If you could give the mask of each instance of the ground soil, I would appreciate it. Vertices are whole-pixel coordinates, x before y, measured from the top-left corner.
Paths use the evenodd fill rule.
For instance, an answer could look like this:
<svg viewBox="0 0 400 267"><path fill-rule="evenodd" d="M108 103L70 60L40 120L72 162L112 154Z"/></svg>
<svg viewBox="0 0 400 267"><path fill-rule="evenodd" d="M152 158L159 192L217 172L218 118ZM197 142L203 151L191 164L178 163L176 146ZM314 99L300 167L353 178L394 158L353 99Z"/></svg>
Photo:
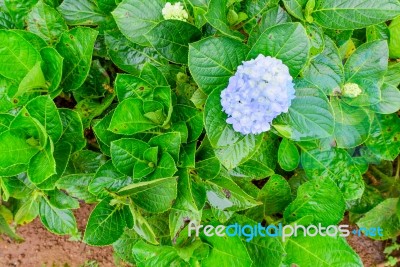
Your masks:
<svg viewBox="0 0 400 267"><path fill-rule="evenodd" d="M88 264L90 262L97 262L100 267L111 267L115 266L111 247L90 247L81 242L68 241L68 237L55 235L47 231L38 218L31 223L27 225L19 227L17 233L25 239L25 242L19 244L4 236L0 236L0 267L50 267L60 266L65 267L78 267L87 264L87 266L97 266ZM80 209L75 212L79 229L83 234L87 220L93 207L88 205L83 205Z"/></svg>
<svg viewBox="0 0 400 267"><path fill-rule="evenodd" d="M18 233L25 239L24 243L19 244L6 237L0 237L0 267L49 267L60 266L64 267L97 266L95 265L83 265L93 260L100 267L110 267L117 266L114 261L111 247L91 247L79 242L68 241L68 237L54 235L48 232L42 225L40 221L37 219L32 223L18 228ZM385 261L383 252L384 246L384 242L374 241L366 237L360 237L352 235L346 239L349 243L362 259L365 267L373 267ZM90 212L93 207L88 205L83 205L76 213L77 220L79 228L83 232ZM346 220L342 223L348 223ZM356 226L352 226L351 230Z"/></svg>

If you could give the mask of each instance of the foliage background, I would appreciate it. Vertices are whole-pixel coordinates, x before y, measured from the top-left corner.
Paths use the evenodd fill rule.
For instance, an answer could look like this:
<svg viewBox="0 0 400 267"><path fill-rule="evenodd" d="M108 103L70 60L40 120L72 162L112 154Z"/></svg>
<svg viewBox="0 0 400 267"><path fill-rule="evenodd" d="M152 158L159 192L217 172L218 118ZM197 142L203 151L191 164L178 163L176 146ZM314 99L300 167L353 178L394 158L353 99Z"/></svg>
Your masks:
<svg viewBox="0 0 400 267"><path fill-rule="evenodd" d="M68 235L94 246L112 245L120 258L138 266L277 266L295 264L302 266L362 266L361 260L342 237L293 237L282 243L279 239L257 237L248 243L240 238L188 237L188 223L205 224L255 223L272 224L338 224L346 214L361 227L383 227L385 240L396 237L400 229L399 179L400 127L398 112L400 105L400 62L400 2L396 0L299 0L187 0L183 2L190 15L189 21L164 20L161 11L165 4L164 0L79 0L29 0L25 1L1 0L0 5L0 188L2 200L0 208L0 231L18 239L11 226L27 223L39 216L46 229L56 234ZM274 122L272 130L264 134L244 136L233 131L221 109L219 94L242 61L255 58L259 53L280 58L289 68L296 84L296 97L288 113L280 115ZM79 202L96 203L83 236L78 232L72 210L79 207ZM347 83L358 84L363 93L354 98L344 96L344 88Z"/></svg>

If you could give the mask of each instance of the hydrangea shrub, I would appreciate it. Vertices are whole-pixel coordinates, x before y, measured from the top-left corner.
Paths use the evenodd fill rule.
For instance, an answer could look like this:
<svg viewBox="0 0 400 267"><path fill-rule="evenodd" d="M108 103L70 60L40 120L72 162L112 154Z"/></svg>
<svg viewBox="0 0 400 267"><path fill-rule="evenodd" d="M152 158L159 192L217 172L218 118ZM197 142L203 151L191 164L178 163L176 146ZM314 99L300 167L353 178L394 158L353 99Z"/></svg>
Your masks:
<svg viewBox="0 0 400 267"><path fill-rule="evenodd" d="M19 1L5 0L0 4L0 231L19 240L14 228L38 218L50 232L68 236L94 246L112 245L117 257L135 266L362 266L361 259L341 236L291 237L284 241L279 238L258 236L249 241L244 237L224 237L189 234L189 226L244 224L271 226L295 224L328 226L340 224L345 216L360 227L382 227L384 234L370 238L387 240L400 234L399 204L400 102L399 24L400 4L399 0L237 0L188 0L167 2L163 0L35 0ZM84 232L79 232L73 211L83 202L94 205Z"/></svg>

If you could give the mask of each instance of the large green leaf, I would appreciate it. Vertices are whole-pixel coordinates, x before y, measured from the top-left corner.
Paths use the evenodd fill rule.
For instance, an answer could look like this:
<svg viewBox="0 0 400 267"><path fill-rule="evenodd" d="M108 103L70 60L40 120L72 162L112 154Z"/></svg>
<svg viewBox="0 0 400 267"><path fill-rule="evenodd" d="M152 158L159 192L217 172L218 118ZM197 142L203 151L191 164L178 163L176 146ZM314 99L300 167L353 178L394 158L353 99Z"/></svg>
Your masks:
<svg viewBox="0 0 400 267"><path fill-rule="evenodd" d="M281 114L273 123L273 127L281 134L285 137L296 141L311 140L323 138L331 136L334 130L334 118L332 112L332 108L323 92L307 82L299 80L296 84L296 98L292 100L288 113Z"/></svg>
<svg viewBox="0 0 400 267"><path fill-rule="evenodd" d="M328 267L335 266L358 267L362 267L363 264L360 258L346 242L345 238L333 236L323 236L319 235L312 237L302 235L304 234L299 234L295 237L291 237L288 241L285 247L286 255L287 255L284 261L289 266L293 264L300 266L309 266Z"/></svg>
<svg viewBox="0 0 400 267"><path fill-rule="evenodd" d="M367 231L372 228L381 228L381 236L377 230L375 235L368 235L368 232L363 233L374 239L383 240L398 236L400 232L400 221L397 215L397 208L398 198L388 198L366 213L357 223L361 230Z"/></svg>
<svg viewBox="0 0 400 267"><path fill-rule="evenodd" d="M69 109L59 109L60 116L63 127L63 132L60 140L67 142L72 145L72 152L80 150L86 145L86 141L83 134L83 127L81 118L77 112Z"/></svg>
<svg viewBox="0 0 400 267"><path fill-rule="evenodd" d="M283 2L288 12L295 17L299 19L304 20L303 10L305 7L308 1L306 0L283 0Z"/></svg>
<svg viewBox="0 0 400 267"><path fill-rule="evenodd" d="M262 207L264 216L268 216L279 212L283 212L285 208L291 201L291 190L289 185L287 181L280 175L275 174L270 177L268 181L258 193L257 200L263 203Z"/></svg>
<svg viewBox="0 0 400 267"><path fill-rule="evenodd" d="M67 235L77 236L78 234L77 224L74 216L71 210L65 210L59 209L50 204L48 200L44 198L42 198L39 205L39 212L40 218L44 226L51 232L58 234L69 234Z"/></svg>
<svg viewBox="0 0 400 267"><path fill-rule="evenodd" d="M209 237L203 234L201 237L204 242L208 243L212 248L208 257L201 262L205 266L225 266L246 267L252 265L252 261L247 251L245 246L242 242L238 236L231 237L225 236L221 237L217 236L213 236Z"/></svg>
<svg viewBox="0 0 400 267"><path fill-rule="evenodd" d="M161 11L165 4L164 0L151 1L151 2L144 0L123 0L112 13L113 16L119 28L124 35L131 41L135 43L147 43L143 37L148 32L157 25L157 23L163 20L163 17Z"/></svg>
<svg viewBox="0 0 400 267"><path fill-rule="evenodd" d="M300 158L299 152L295 144L287 139L285 137L281 142L279 146L278 153L278 162L282 169L287 171L291 171L297 168L298 164L299 164Z"/></svg>
<svg viewBox="0 0 400 267"><path fill-rule="evenodd" d="M109 130L115 133L129 135L145 131L156 127L157 125L151 120L145 116L145 112L143 107L145 103L140 99L132 98L128 98L119 103L119 104L114 112L109 128Z"/></svg>
<svg viewBox="0 0 400 267"><path fill-rule="evenodd" d="M191 43L199 40L201 36L201 31L191 24L182 21L176 20L165 20L160 23L148 33L147 32L146 37L155 49L163 56L170 61L177 63L183 64L187 64L188 59L188 55L189 43Z"/></svg>
<svg viewBox="0 0 400 267"><path fill-rule="evenodd" d="M177 180L175 176L170 178L163 178L146 182L141 182L129 185L123 188L117 192L118 195L125 196L130 196L134 203L141 208L145 209L146 211L160 213L165 211L171 208L174 201L177 195Z"/></svg>
<svg viewBox="0 0 400 267"><path fill-rule="evenodd" d="M261 204L262 203L255 200L245 192L235 183L231 179L223 177L219 177L212 180L208 180L205 182L207 199L210 205L215 208L222 211L235 211L244 210Z"/></svg>
<svg viewBox="0 0 400 267"><path fill-rule="evenodd" d="M321 0L316 2L316 5L312 15L316 22L320 24L321 26L333 29L339 29L343 30L348 29L353 29L364 28L364 27L386 21L396 16L400 13L400 3L396 0L383 0L379 1L371 0Z"/></svg>
<svg viewBox="0 0 400 267"><path fill-rule="evenodd" d="M381 97L380 101L376 104L371 106L371 109L377 113L384 114L390 114L394 113L400 109L400 90L394 86L390 84L386 83L384 83L381 88Z"/></svg>
<svg viewBox="0 0 400 267"><path fill-rule="evenodd" d="M50 140L48 140L46 147L39 151L36 155L32 157L29 163L27 173L29 178L31 182L35 184L39 184L49 178L56 173L56 163L53 155L54 149L53 142Z"/></svg>
<svg viewBox="0 0 400 267"><path fill-rule="evenodd" d="M219 38L207 38L189 45L189 69L194 79L198 85L206 94L210 94L214 90L219 91L223 89L227 86L229 78L233 75L237 68L245 58L249 49L239 41L225 37L221 37Z"/></svg>
<svg viewBox="0 0 400 267"><path fill-rule="evenodd" d="M61 84L64 90L74 90L79 88L85 81L90 70L90 68L95 41L98 34L96 30L89 28L78 27L63 33L59 42L56 46L57 50L64 59L63 64L63 74Z"/></svg>
<svg viewBox="0 0 400 267"><path fill-rule="evenodd" d="M63 58L57 51L57 50L51 47L46 47L41 50L40 53L43 60L41 68L42 68L44 77L48 86L48 92L52 98L56 97L62 90L59 86L62 78L63 62Z"/></svg>
<svg viewBox="0 0 400 267"><path fill-rule="evenodd" d="M215 90L208 98L205 106L204 119L205 127L210 143L215 150L215 154L224 166L229 169L233 169L251 157L257 150L261 143L263 135L243 135L234 131L232 125L226 123L227 115L222 111L222 107L220 101L220 94L219 90Z"/></svg>
<svg viewBox="0 0 400 267"><path fill-rule="evenodd" d="M400 58L400 32L400 16L391 21L389 28L390 38L389 45L390 57L393 58Z"/></svg>
<svg viewBox="0 0 400 267"><path fill-rule="evenodd" d="M61 119L56 106L53 101L49 96L39 96L29 102L26 106L26 108L31 116L39 121L43 126L48 134L54 142L58 141L62 134L63 127L62 126Z"/></svg>
<svg viewBox="0 0 400 267"><path fill-rule="evenodd" d="M375 114L372 123L370 136L366 143L367 146L371 151L376 156L381 159L386 160L392 161L399 155L400 151L400 120L397 114L385 115Z"/></svg>
<svg viewBox="0 0 400 267"><path fill-rule="evenodd" d="M342 60L340 56L339 51L335 43L329 38L325 35L325 48L322 53L317 56L311 60L310 64L306 67L303 73L304 78L312 83L316 85L321 89L327 94L331 95L335 90L339 90L344 82L344 69L342 64Z"/></svg>
<svg viewBox="0 0 400 267"><path fill-rule="evenodd" d="M309 178L314 179L329 178L337 184L343 194L345 199L348 200L356 199L362 196L365 185L360 172L355 162L345 150L341 149L320 150L319 148L310 150L306 149L305 147L300 145L302 149L301 160L302 165Z"/></svg>
<svg viewBox="0 0 400 267"><path fill-rule="evenodd" d="M113 62L115 64L121 69L129 73L135 74L139 73L139 71L145 62L152 62L159 65L159 57L160 57L154 48L141 46L130 41L123 35L118 30L108 31L105 34L105 42L108 50L108 54Z"/></svg>
<svg viewBox="0 0 400 267"><path fill-rule="evenodd" d="M239 32L232 31L228 25L227 15L228 11L228 0L210 0L208 6L208 12L204 15L207 20L209 24L210 24L216 29L222 33L228 36L233 37L240 40L244 38L243 37Z"/></svg>
<svg viewBox="0 0 400 267"><path fill-rule="evenodd" d="M56 183L57 188L60 189L65 190L70 196L83 200L87 203L91 203L95 202L96 199L94 195L93 195L89 192L88 187L90 182L93 178L93 174L87 174L81 173L83 174L76 174L66 175L59 179Z"/></svg>
<svg viewBox="0 0 400 267"><path fill-rule="evenodd" d="M107 198L100 202L95 208L90 215L88 221L83 239L84 242L90 245L100 246L109 245L113 243L118 240L123 233L124 229L127 224L127 219L132 221L132 216L127 206L121 207L117 205L112 206L108 203L111 201Z"/></svg>
<svg viewBox="0 0 400 267"><path fill-rule="evenodd" d="M16 32L4 30L0 30L0 40L2 40L0 47L0 60L2 64L0 66L0 75L10 79L14 79L19 82L28 74L37 63L41 61L41 57L40 54L31 44L18 34Z"/></svg>
<svg viewBox="0 0 400 267"><path fill-rule="evenodd" d="M144 159L143 152L151 147L148 144L140 140L134 139L119 139L111 143L111 156L113 163L117 170L126 175L135 177L134 171L134 167L136 163L140 162L144 162L147 164Z"/></svg>
<svg viewBox="0 0 400 267"><path fill-rule="evenodd" d="M42 38L47 42L51 44L56 43L59 39L63 32L69 30L61 14L57 10L41 1L37 1L39 2L34 6L30 12L27 17L27 30L31 32L36 34Z"/></svg>
<svg viewBox="0 0 400 267"><path fill-rule="evenodd" d="M251 49L246 59L256 58L260 54L277 58L282 60L283 63L288 66L290 73L295 78L303 68L308 59L310 46L309 39L305 29L300 23L285 23L266 29L260 36Z"/></svg>
<svg viewBox="0 0 400 267"><path fill-rule="evenodd" d="M64 0L58 9L65 19L69 25L97 25L105 20L105 15L101 11L97 5L97 1L93 0L82 0L78 1L70 0Z"/></svg>
<svg viewBox="0 0 400 267"><path fill-rule="evenodd" d="M307 216L312 216L312 224L317 225L319 223L324 226L335 225L343 219L345 208L345 201L340 190L332 180L328 178L324 178L322 179L315 179L305 183L298 188L296 199L287 207L284 213L285 221L289 223L293 222Z"/></svg>
<svg viewBox="0 0 400 267"><path fill-rule="evenodd" d="M333 111L335 118L335 125L334 136L337 146L341 148L350 148L355 147L365 142L369 136L369 133L371 125L371 120L367 112L363 108L359 107L353 107L348 105L342 101L336 98L331 101Z"/></svg>
<svg viewBox="0 0 400 267"><path fill-rule="evenodd" d="M15 175L23 171L24 171L25 167L29 162L32 157L38 152L38 148L29 145L28 140L23 136L19 133L15 131L7 130L0 134L0 174L8 176ZM14 168L14 171L10 170ZM11 171L11 173L8 172Z"/></svg>

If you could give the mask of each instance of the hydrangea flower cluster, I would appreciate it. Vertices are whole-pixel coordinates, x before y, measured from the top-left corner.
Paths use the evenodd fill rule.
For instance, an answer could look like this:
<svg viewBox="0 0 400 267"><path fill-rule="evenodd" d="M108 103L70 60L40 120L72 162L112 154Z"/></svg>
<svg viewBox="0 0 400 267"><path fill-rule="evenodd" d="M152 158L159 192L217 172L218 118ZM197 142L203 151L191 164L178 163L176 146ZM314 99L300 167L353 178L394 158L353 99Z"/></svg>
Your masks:
<svg viewBox="0 0 400 267"><path fill-rule="evenodd" d="M354 98L358 96L362 93L362 91L358 84L352 83L346 83L343 88L343 96L351 98Z"/></svg>
<svg viewBox="0 0 400 267"><path fill-rule="evenodd" d="M188 14L181 2L178 2L174 4L172 4L169 2L168 1L162 10L162 14L165 20L166 19L172 19L184 21L187 21L188 17Z"/></svg>
<svg viewBox="0 0 400 267"><path fill-rule="evenodd" d="M258 134L270 130L272 120L282 113L287 112L291 104L291 100L295 98L295 91L293 81L288 68L281 60L268 56L266 57L260 54L257 58L252 60L243 62L243 64L239 66L235 75L230 78L227 88L222 91L221 96L221 103L224 111L228 116L226 122L232 125L234 130L243 134Z"/></svg>

